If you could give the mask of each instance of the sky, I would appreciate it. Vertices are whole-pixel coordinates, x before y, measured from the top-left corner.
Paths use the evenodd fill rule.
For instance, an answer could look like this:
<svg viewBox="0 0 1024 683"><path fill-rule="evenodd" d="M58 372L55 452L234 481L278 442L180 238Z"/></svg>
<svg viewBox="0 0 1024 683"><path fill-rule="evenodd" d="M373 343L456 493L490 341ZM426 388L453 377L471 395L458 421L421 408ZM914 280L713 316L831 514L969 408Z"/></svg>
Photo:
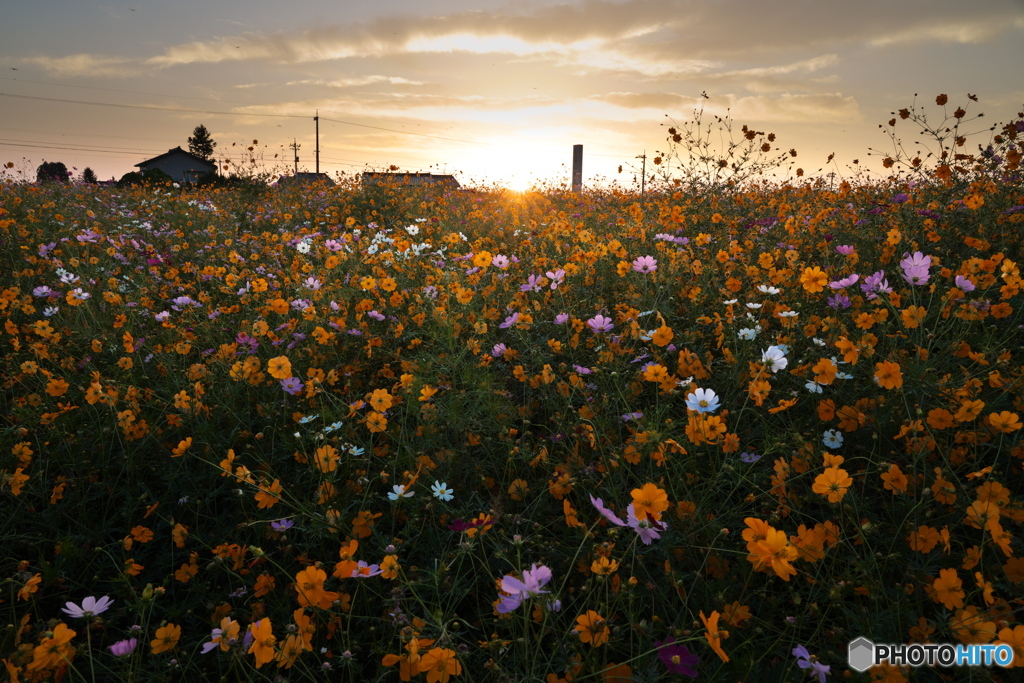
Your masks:
<svg viewBox="0 0 1024 683"><path fill-rule="evenodd" d="M934 97L949 94L946 113L966 104L969 115L984 112L974 129L1009 120L1024 108L1024 0L574 0L569 2L428 0L290 0L126 0L0 0L0 160L33 177L38 163L58 160L79 172L90 166L101 179L118 178L144 160L186 143L197 124L205 125L217 144L216 157L238 163L254 140L262 171L285 173L294 171L294 141L301 171L315 171L316 115L319 111L320 170L333 176L396 167L405 172L453 173L464 185L498 184L519 189L534 183L569 183L573 145L582 144L584 185L634 187L642 168L656 173L655 156L671 150L667 128L692 121L696 108L776 136L775 148L798 151L794 161L809 174L832 172L848 177L856 168L881 169L868 150L891 151L893 145L882 129L893 112L916 103L935 122L944 116ZM908 121L896 128L906 142L917 137Z"/></svg>

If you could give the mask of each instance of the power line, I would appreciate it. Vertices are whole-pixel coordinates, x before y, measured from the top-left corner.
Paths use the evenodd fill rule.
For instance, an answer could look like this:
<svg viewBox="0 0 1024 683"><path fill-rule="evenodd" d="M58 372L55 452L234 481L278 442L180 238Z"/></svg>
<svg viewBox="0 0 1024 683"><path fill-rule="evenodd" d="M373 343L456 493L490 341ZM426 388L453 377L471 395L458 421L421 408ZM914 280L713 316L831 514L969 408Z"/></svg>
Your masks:
<svg viewBox="0 0 1024 683"><path fill-rule="evenodd" d="M0 93L0 97L8 97L32 100L117 108L175 112L237 117L248 116L276 118L306 119L311 117L301 115L289 114L276 114L252 112L229 112L168 107L153 105L136 105L98 102L5 93ZM326 117L319 117L324 120L339 124L365 128L405 135L492 147L501 147L492 143L400 130ZM584 156L620 158L633 158L631 156L587 153ZM551 154L555 150L544 150Z"/></svg>
<svg viewBox="0 0 1024 683"><path fill-rule="evenodd" d="M20 78L0 77L0 80L7 81L55 86L129 94L137 94L161 97L168 97L167 93L152 93L140 91L115 89L64 83L38 81ZM248 104L242 102L210 98L204 98L179 95L170 96L177 99L186 99L202 101L218 102L230 104Z"/></svg>
<svg viewBox="0 0 1024 683"><path fill-rule="evenodd" d="M298 118L305 119L305 116L280 114L225 112L167 107L152 105L135 105L116 103L108 103L36 96L22 95L0 92L0 97L8 97L41 101L119 108L203 114L229 116L251 116L285 118Z"/></svg>

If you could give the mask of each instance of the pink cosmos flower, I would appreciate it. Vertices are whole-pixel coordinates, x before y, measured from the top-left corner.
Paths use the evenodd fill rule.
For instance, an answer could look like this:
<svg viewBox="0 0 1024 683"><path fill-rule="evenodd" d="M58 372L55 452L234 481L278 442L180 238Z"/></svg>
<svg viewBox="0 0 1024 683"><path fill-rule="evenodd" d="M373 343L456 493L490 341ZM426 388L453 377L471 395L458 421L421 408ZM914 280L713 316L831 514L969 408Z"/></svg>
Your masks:
<svg viewBox="0 0 1024 683"><path fill-rule="evenodd" d="M830 288L835 289L840 289L852 286L854 284L859 280L860 275L855 273L843 279L835 281L829 283Z"/></svg>
<svg viewBox="0 0 1024 683"><path fill-rule="evenodd" d="M961 275L957 275L955 279L955 285L965 293L973 291L977 288L976 287L973 282L969 279Z"/></svg>
<svg viewBox="0 0 1024 683"><path fill-rule="evenodd" d="M558 269L554 271L547 271L546 275L551 281L550 289L554 290L560 285L564 279L565 275L564 269Z"/></svg>
<svg viewBox="0 0 1024 683"><path fill-rule="evenodd" d="M369 564L361 560L357 564L357 568L353 569L350 578L367 578L379 575L384 571L380 568L378 564Z"/></svg>
<svg viewBox="0 0 1024 683"><path fill-rule="evenodd" d="M303 390L305 386L301 380L297 377L290 377L280 381L282 388L288 393L292 395L298 395Z"/></svg>
<svg viewBox="0 0 1024 683"><path fill-rule="evenodd" d="M530 570L523 571L523 581L506 574L501 581L501 590L511 595L502 597L502 602L495 608L499 613L504 614L513 611L525 600L538 595L551 593L542 589L552 578L551 569L545 566L539 566L534 563Z"/></svg>
<svg viewBox="0 0 1024 683"><path fill-rule="evenodd" d="M632 263L632 269L637 272L645 273L651 273L657 271L657 260L650 255L646 255L635 259Z"/></svg>
<svg viewBox="0 0 1024 683"><path fill-rule="evenodd" d="M603 315L600 314L586 321L586 324L591 330L595 334L602 332L609 332L615 327L611 319Z"/></svg>
<svg viewBox="0 0 1024 683"><path fill-rule="evenodd" d="M116 642L108 648L113 655L118 658L126 656L132 653L136 647L138 642L136 638L130 638L132 639L123 640Z"/></svg>

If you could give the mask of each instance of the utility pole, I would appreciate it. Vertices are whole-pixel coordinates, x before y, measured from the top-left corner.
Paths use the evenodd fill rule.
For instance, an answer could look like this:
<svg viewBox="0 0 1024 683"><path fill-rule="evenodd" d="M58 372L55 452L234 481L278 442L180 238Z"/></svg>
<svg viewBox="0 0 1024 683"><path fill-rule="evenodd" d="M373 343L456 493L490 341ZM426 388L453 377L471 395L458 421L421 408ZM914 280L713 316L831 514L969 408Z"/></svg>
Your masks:
<svg viewBox="0 0 1024 683"><path fill-rule="evenodd" d="M641 194L643 200L645 193L645 176L646 154L645 150L643 154L634 158L640 158L642 159Z"/></svg>
<svg viewBox="0 0 1024 683"><path fill-rule="evenodd" d="M316 172L319 176L320 171L319 160L319 135L318 110L316 110L316 114L314 119L316 126L316 147L315 151L316 163Z"/></svg>
<svg viewBox="0 0 1024 683"><path fill-rule="evenodd" d="M302 146L296 142L293 137L293 143L290 147L294 150L294 162L295 174L298 175L298 160L299 162L298 149Z"/></svg>

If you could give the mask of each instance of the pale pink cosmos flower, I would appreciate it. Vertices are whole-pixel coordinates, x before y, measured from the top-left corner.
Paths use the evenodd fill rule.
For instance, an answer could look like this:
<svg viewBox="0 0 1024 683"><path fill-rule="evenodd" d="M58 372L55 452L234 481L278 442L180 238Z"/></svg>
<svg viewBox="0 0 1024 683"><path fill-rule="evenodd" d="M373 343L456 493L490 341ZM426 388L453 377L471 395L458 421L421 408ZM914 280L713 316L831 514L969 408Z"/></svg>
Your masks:
<svg viewBox="0 0 1024 683"><path fill-rule="evenodd" d="M595 508L609 521L618 526L627 527L634 529L644 544L649 545L655 540L660 538L660 532L667 529L667 524L662 521L652 520L645 515L645 519L641 520L637 518L632 502L627 508L627 522L622 520L603 504L603 500L590 495L590 499Z"/></svg>
<svg viewBox="0 0 1024 683"><path fill-rule="evenodd" d="M62 611L74 618L88 618L105 612L115 602L108 596L104 596L98 599L93 596L89 596L85 598L80 606L72 602L67 602Z"/></svg>

